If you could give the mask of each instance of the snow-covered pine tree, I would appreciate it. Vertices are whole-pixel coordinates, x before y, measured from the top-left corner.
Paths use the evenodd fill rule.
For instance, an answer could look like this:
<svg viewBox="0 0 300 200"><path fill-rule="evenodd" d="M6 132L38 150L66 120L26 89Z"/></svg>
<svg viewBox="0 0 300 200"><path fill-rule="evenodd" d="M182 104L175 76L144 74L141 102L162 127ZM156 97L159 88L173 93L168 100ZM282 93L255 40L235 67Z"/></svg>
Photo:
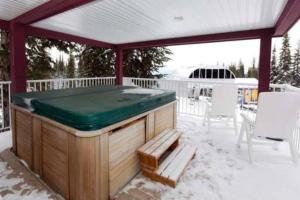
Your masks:
<svg viewBox="0 0 300 200"><path fill-rule="evenodd" d="M66 66L66 74L65 74L67 78L74 78L75 74L75 58L72 52L70 52L68 62Z"/></svg>
<svg viewBox="0 0 300 200"><path fill-rule="evenodd" d="M256 67L256 62L255 58L253 58L252 65L253 66L248 68L247 77L250 78L258 78L258 69Z"/></svg>
<svg viewBox="0 0 300 200"><path fill-rule="evenodd" d="M278 79L278 72L279 74L277 63L277 57L276 52L277 54L276 46L274 46L272 51L271 64L270 82L274 84L277 83Z"/></svg>
<svg viewBox="0 0 300 200"><path fill-rule="evenodd" d="M291 84L292 80L292 71L293 73L292 64L291 53L290 49L289 38L288 34L283 35L282 46L280 53L279 61L278 66L278 74L277 78L276 83L285 84Z"/></svg>
<svg viewBox="0 0 300 200"><path fill-rule="evenodd" d="M293 85L297 87L300 87L300 41L299 39L298 46L295 51L293 58Z"/></svg>
<svg viewBox="0 0 300 200"><path fill-rule="evenodd" d="M242 61L243 60L240 60L238 66L238 77L241 78L245 78L245 74L244 65Z"/></svg>

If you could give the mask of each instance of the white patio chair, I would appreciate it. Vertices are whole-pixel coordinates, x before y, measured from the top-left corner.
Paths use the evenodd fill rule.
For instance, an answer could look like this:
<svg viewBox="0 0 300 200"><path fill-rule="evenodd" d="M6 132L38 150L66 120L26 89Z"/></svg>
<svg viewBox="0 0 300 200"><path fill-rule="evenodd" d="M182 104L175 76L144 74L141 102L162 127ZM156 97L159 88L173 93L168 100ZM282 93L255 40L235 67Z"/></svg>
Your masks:
<svg viewBox="0 0 300 200"><path fill-rule="evenodd" d="M204 125L208 122L208 132L210 132L211 124L211 118L224 118L231 119L233 120L235 133L237 134L237 128L236 113L238 94L238 90L237 86L233 85L218 85L213 87L212 94L211 102L207 101L206 102L206 106L203 124Z"/></svg>
<svg viewBox="0 0 300 200"><path fill-rule="evenodd" d="M299 119L300 97L299 93L291 92L263 92L265 93L260 93L258 103L257 112L255 118L250 118L243 113L241 114L243 121L240 133L238 140L238 146L239 148L245 133L246 133L248 147L249 159L252 163L253 159L252 139L262 139L264 140L272 138L275 143L276 140L289 142L290 149L292 157L294 162L297 163L297 158L296 154L295 145L293 141L293 132L297 126Z"/></svg>

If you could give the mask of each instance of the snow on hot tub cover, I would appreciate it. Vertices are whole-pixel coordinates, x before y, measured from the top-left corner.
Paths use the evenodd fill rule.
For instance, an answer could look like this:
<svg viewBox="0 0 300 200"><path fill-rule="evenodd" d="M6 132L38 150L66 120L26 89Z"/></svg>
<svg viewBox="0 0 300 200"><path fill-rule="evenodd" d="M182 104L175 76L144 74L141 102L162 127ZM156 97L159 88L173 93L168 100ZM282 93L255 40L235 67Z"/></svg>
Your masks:
<svg viewBox="0 0 300 200"><path fill-rule="evenodd" d="M124 86L110 86L110 89L96 92L86 92L70 95L64 95L54 98L38 98L31 101L31 103L35 113L49 118L74 128L84 131L97 130L145 112L173 101L176 99L175 92L156 89L146 89Z"/></svg>

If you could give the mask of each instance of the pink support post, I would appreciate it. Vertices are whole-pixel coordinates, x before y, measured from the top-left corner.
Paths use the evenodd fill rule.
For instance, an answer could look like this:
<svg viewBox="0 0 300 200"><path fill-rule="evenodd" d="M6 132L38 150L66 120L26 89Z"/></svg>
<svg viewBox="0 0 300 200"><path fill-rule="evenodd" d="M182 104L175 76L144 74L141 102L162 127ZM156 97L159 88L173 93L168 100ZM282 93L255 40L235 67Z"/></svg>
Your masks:
<svg viewBox="0 0 300 200"><path fill-rule="evenodd" d="M116 85L122 85L123 83L123 49L116 47L115 50L116 54L115 67L116 81Z"/></svg>
<svg viewBox="0 0 300 200"><path fill-rule="evenodd" d="M260 47L259 66L259 74L258 89L259 93L261 92L265 92L269 91L270 78L270 74L271 62L270 64L271 57L271 53L272 39L273 31L269 31L271 32L262 35L260 41Z"/></svg>
<svg viewBox="0 0 300 200"><path fill-rule="evenodd" d="M10 33L9 31L10 37L10 69L11 85L11 89L12 93L25 92L26 90L26 67L25 46L25 30L24 25L11 23L10 26Z"/></svg>

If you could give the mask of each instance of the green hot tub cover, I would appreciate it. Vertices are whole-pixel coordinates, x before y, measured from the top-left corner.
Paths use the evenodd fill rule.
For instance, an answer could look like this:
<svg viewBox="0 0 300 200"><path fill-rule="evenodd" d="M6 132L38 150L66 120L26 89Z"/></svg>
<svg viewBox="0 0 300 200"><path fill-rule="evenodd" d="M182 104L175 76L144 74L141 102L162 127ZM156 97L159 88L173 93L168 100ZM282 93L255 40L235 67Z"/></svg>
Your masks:
<svg viewBox="0 0 300 200"><path fill-rule="evenodd" d="M36 97L29 102L33 108L35 113L49 118L74 128L84 131L97 130L145 112L173 101L176 99L175 92L168 91L157 89L147 89L125 86L109 86L105 90L103 86L101 89L89 88L82 89L81 92L77 91L71 92L69 90L69 94L62 92L58 92L54 95L46 94L48 95L33 96ZM26 98L31 98L29 94ZM90 90L92 92L87 92L86 90Z"/></svg>
<svg viewBox="0 0 300 200"><path fill-rule="evenodd" d="M17 105L25 108L31 111L34 111L34 107L32 105L32 101L35 100L47 99L63 97L80 95L83 94L102 92L108 91L117 90L121 88L125 88L127 86L121 86L107 85L109 86L104 86L86 87L72 88L64 89L52 90L40 92L33 92L19 93L12 96L12 102Z"/></svg>

